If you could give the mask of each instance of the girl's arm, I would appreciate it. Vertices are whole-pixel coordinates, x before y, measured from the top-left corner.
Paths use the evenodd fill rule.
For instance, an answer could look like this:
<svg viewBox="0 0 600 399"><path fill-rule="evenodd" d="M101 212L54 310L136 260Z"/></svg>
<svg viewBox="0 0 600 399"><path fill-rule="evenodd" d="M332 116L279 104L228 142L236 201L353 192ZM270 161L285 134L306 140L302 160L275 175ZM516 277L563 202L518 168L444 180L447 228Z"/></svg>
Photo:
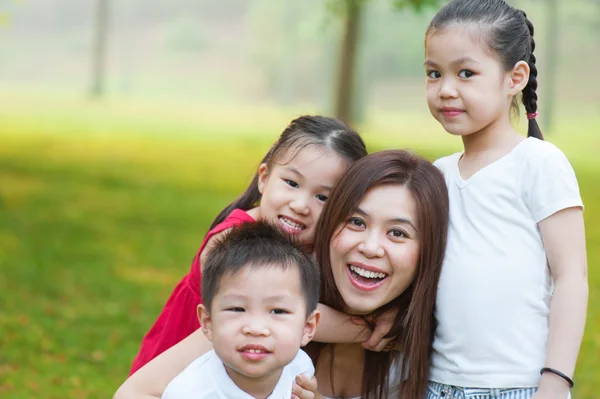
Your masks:
<svg viewBox="0 0 600 399"><path fill-rule="evenodd" d="M201 329L198 329L183 340L149 362L127 379L114 395L112 399L141 399L160 398L169 383L190 364L196 359L212 349L212 343L206 338Z"/></svg>
<svg viewBox="0 0 600 399"><path fill-rule="evenodd" d="M313 340L317 342L326 343L355 343L362 342L370 338L371 332L367 326L359 325L352 322L352 316L336 310L326 305L319 303L317 308L321 314L319 323Z"/></svg>
<svg viewBox="0 0 600 399"><path fill-rule="evenodd" d="M539 222L540 231L544 244L554 283L554 293L551 303L549 333L545 367L549 367L557 370L572 378L583 335L585 323L588 297L587 266L584 225L583 216L581 208L567 208ZM541 378L538 392L535 396L536 399L547 398L566 398L569 387L565 379L546 371Z"/></svg>

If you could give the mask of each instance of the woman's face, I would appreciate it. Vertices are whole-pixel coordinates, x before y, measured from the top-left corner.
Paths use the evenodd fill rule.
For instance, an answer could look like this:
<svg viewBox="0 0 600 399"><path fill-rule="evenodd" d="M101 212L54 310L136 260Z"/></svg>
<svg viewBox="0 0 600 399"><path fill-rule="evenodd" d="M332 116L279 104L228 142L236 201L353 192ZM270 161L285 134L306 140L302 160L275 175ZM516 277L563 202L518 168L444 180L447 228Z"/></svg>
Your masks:
<svg viewBox="0 0 600 399"><path fill-rule="evenodd" d="M416 202L411 192L402 185L382 185L369 190L362 199L355 213L350 216L349 220L339 227L332 239L330 249L331 266L335 283L346 305L346 312L357 315L368 314L395 299L407 289L414 279L419 258L420 246Z"/></svg>

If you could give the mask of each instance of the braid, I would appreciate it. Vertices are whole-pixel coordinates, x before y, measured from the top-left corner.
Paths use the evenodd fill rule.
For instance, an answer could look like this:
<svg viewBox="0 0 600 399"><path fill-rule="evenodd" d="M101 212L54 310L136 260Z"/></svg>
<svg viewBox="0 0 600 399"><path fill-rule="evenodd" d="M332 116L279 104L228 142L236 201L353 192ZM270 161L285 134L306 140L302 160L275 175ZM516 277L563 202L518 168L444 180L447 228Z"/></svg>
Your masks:
<svg viewBox="0 0 600 399"><path fill-rule="evenodd" d="M535 117L538 109L537 102L538 97L536 92L538 85L537 79L538 71L536 65L536 58L534 54L535 47L534 32L534 27L531 21L527 17L526 12L522 12L530 35L530 44L531 48L528 63L530 70L529 79L527 84L522 93L522 101L525 107L528 119L528 136L537 138L543 140L543 136Z"/></svg>

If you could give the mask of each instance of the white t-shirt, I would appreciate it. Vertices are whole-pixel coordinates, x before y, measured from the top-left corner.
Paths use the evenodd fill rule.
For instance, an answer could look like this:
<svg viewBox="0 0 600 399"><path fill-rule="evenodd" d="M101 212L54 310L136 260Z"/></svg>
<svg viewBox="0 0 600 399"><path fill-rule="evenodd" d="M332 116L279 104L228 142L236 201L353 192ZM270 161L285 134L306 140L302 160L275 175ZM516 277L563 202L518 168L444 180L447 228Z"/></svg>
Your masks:
<svg viewBox="0 0 600 399"><path fill-rule="evenodd" d="M166 388L161 398L166 399L252 399L252 396L241 390L228 375L222 362L213 350L193 361L188 367L172 380ZM281 377L268 399L291 399L292 384L298 374L306 374L311 378L314 373L314 367L310 358L304 351L300 350L297 355L282 371Z"/></svg>
<svg viewBox="0 0 600 399"><path fill-rule="evenodd" d="M434 341L430 380L457 386L489 388L537 387L540 379L539 369L544 365L548 331L550 304L553 288L546 256L537 223L560 210L571 207L583 207L575 174L564 154L551 143L529 137L520 143L507 155L482 169L466 180L461 178L458 167L461 152L439 159L435 163L444 173L449 192L450 204L450 220L447 249L439 283L436 304L436 316L438 323Z"/></svg>

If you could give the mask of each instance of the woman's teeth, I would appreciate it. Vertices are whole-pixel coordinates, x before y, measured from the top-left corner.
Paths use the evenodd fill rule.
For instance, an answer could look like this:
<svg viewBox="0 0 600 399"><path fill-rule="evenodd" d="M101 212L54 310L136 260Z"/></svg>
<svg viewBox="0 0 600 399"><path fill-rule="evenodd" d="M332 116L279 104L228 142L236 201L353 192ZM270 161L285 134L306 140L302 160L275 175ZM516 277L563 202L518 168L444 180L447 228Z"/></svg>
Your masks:
<svg viewBox="0 0 600 399"><path fill-rule="evenodd" d="M293 229L300 231L305 229L306 227L305 225L299 224L292 221L284 217L280 216L279 219L281 222Z"/></svg>
<svg viewBox="0 0 600 399"><path fill-rule="evenodd" d="M387 275L384 273L379 273L371 271L366 270L353 265L350 265L350 270L359 275L366 278L375 279L375 278L380 279L385 278Z"/></svg>

